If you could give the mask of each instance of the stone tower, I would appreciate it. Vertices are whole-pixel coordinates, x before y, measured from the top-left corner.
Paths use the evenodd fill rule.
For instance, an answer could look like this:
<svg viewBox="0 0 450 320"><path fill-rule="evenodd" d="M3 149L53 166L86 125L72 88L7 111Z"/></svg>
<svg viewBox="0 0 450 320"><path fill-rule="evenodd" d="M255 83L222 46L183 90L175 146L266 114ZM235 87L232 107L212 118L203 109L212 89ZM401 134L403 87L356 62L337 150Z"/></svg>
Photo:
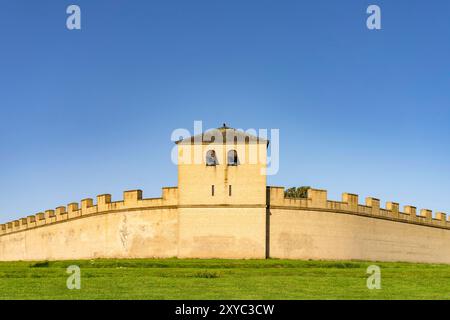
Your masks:
<svg viewBox="0 0 450 320"><path fill-rule="evenodd" d="M266 202L266 162L268 141L254 135L228 127L224 126L178 141L178 169L179 207L180 234L179 241L179 257L190 256L202 257L211 256L211 252L216 252L218 256L236 257L237 252L257 258L265 258Z"/></svg>

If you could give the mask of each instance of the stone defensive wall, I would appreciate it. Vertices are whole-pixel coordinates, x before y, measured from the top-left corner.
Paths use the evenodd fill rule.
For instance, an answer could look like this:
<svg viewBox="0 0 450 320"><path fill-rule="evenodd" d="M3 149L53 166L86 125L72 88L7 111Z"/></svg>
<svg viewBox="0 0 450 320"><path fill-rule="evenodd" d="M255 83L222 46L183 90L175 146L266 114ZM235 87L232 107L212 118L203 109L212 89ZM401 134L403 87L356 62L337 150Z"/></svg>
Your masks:
<svg viewBox="0 0 450 320"><path fill-rule="evenodd" d="M359 204L359 196L355 194L343 193L341 201L332 201L327 199L327 191L323 190L309 189L307 198L301 199L285 198L284 193L284 187L268 187L269 229L270 257L275 258L298 259L343 259L450 263L450 223L445 213L437 212L434 217L431 210L423 209L418 212L416 207L407 204L401 212L399 203L387 202L385 208L381 208L379 199L369 197L365 199L365 205Z"/></svg>
<svg viewBox="0 0 450 320"><path fill-rule="evenodd" d="M178 193L176 187L167 187L162 188L163 192L162 198L155 198L143 199L141 190L124 191L124 201L111 202L111 194L105 194L97 196L97 203L95 206L92 198L83 199L80 207L78 203L71 203L66 206L62 206L58 207L54 210L48 210L0 225L0 235L9 234L26 230L35 229L35 228L95 215L134 210L140 210L148 208L154 209L157 208L177 208L178 200Z"/></svg>
<svg viewBox="0 0 450 320"><path fill-rule="evenodd" d="M0 225L0 261L27 260L59 260L105 258L134 258L157 257L173 257L177 255L177 243L178 221L177 211L178 197L178 188L162 188L162 198L155 198L143 199L141 190L125 191L123 201L112 202L109 194L99 195L95 206L92 198L81 200L81 206L76 203L71 203L67 207L63 206Z"/></svg>
<svg viewBox="0 0 450 320"><path fill-rule="evenodd" d="M398 203L389 202L381 209L379 199L367 198L364 205L360 204L357 194L344 193L341 201L329 201L325 190L309 189L307 198L301 199L285 198L283 187L267 187L266 206L255 208L245 204L197 205L180 205L179 188L162 188L162 198L144 199L140 190L125 191L123 200L113 202L110 195L99 195L95 205L93 199L82 200L80 207L77 202L0 225L0 261L27 260L60 260L110 258L262 258L339 260L402 261L411 262L450 263L450 224L445 213L439 212L433 215L431 210L425 209L418 211L414 206L405 206L401 211Z"/></svg>

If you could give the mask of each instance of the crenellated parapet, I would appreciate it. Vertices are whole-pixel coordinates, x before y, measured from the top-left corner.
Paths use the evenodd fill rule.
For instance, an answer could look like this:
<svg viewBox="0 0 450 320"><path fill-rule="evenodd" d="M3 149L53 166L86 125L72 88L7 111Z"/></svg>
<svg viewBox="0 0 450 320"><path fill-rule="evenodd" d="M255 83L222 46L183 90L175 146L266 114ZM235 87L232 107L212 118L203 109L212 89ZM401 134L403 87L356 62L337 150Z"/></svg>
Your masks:
<svg viewBox="0 0 450 320"><path fill-rule="evenodd" d="M125 191L123 197L123 201L112 201L110 194L97 195L96 204L92 198L83 199L80 203L71 203L66 206L60 206L55 209L48 210L16 220L2 224L0 224L0 236L11 233L30 229L38 227L85 217L100 214L106 214L112 212L137 210L149 208L167 208L176 207L178 203L178 187L166 187L162 189L162 197L158 198L143 198L143 194L141 190L137 190Z"/></svg>
<svg viewBox="0 0 450 320"><path fill-rule="evenodd" d="M394 202L387 202L384 209L380 205L380 200L375 198L370 197L366 198L364 205L359 203L359 197L357 194L343 193L341 201L337 201L327 200L327 190L309 189L307 198L288 198L284 196L285 187L268 187L268 196L270 208L292 209L304 209L316 211L324 211L351 214L414 224L450 229L450 221L445 213L437 212L434 217L432 211L428 209L422 209L418 212L416 207L409 205L405 205L402 212L398 203Z"/></svg>

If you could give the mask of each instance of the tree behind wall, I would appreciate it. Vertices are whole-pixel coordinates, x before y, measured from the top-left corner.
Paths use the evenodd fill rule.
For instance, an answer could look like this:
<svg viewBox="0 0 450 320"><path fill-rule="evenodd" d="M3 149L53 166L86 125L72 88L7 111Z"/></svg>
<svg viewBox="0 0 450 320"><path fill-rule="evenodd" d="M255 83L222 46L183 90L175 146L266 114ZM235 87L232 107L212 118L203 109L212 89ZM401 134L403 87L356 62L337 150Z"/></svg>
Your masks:
<svg viewBox="0 0 450 320"><path fill-rule="evenodd" d="M288 198L307 198L307 192L310 187L308 186L303 186L299 187L293 187L286 190L285 191L285 197Z"/></svg>

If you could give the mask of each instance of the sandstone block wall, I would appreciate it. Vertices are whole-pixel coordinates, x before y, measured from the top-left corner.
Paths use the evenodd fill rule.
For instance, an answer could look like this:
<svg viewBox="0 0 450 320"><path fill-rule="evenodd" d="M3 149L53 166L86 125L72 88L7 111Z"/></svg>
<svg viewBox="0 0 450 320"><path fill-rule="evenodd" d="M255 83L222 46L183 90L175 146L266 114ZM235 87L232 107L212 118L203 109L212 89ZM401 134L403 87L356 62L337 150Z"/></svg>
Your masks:
<svg viewBox="0 0 450 320"><path fill-rule="evenodd" d="M378 199L367 198L364 205L360 204L358 195L345 193L340 201L328 201L326 191L311 189L306 199L290 199L284 197L284 188L267 187L267 204L201 204L179 205L178 188L163 188L162 198L143 199L141 190L126 191L122 201L111 202L111 195L99 195L95 204L93 199L83 199L80 204L73 203L0 225L0 261L27 260L62 260L67 259L179 257L184 258L263 258L267 257L289 259L346 259L443 263L450 263L450 224L445 213L439 212L433 215L431 210L405 206L401 211L399 204L389 201L383 209Z"/></svg>
<svg viewBox="0 0 450 320"><path fill-rule="evenodd" d="M125 191L123 201L111 202L111 195L99 195L95 206L93 199L82 200L80 205L72 203L65 207L60 207L2 225L0 237L0 261L29 260L58 260L108 258L166 258L170 257L193 258L265 258L266 242L265 232L266 228L266 208L264 204L244 206L230 205L200 205L178 206L178 188L163 188L162 198L143 199L141 190Z"/></svg>
<svg viewBox="0 0 450 320"><path fill-rule="evenodd" d="M179 258L241 258L264 259L266 256L266 211L265 207L222 207L195 207L179 208Z"/></svg>
<svg viewBox="0 0 450 320"><path fill-rule="evenodd" d="M95 206L92 199L81 200L81 207L76 203L70 204L66 207L58 207L55 211L49 210L14 222L1 225L0 246L0 261L29 260L55 260L78 259L113 258L132 258L173 257L177 256L178 212L177 214L177 188L163 188L163 198L147 199L142 199L142 191L138 190L124 192L124 201L111 202L111 195L101 195L97 197L97 202Z"/></svg>
<svg viewBox="0 0 450 320"><path fill-rule="evenodd" d="M344 193L341 202L327 200L327 191L310 189L307 199L289 199L284 197L284 188L269 188L270 212L269 254L272 258L295 259L330 259L335 260L350 259L365 260L422 262L437 263L450 263L450 224L444 213L437 213L433 219L431 210L425 209L420 211L419 216L415 207L406 205L401 213L398 203L388 202L385 209L380 208L380 200L372 198L367 198L364 206L358 203L358 195Z"/></svg>

